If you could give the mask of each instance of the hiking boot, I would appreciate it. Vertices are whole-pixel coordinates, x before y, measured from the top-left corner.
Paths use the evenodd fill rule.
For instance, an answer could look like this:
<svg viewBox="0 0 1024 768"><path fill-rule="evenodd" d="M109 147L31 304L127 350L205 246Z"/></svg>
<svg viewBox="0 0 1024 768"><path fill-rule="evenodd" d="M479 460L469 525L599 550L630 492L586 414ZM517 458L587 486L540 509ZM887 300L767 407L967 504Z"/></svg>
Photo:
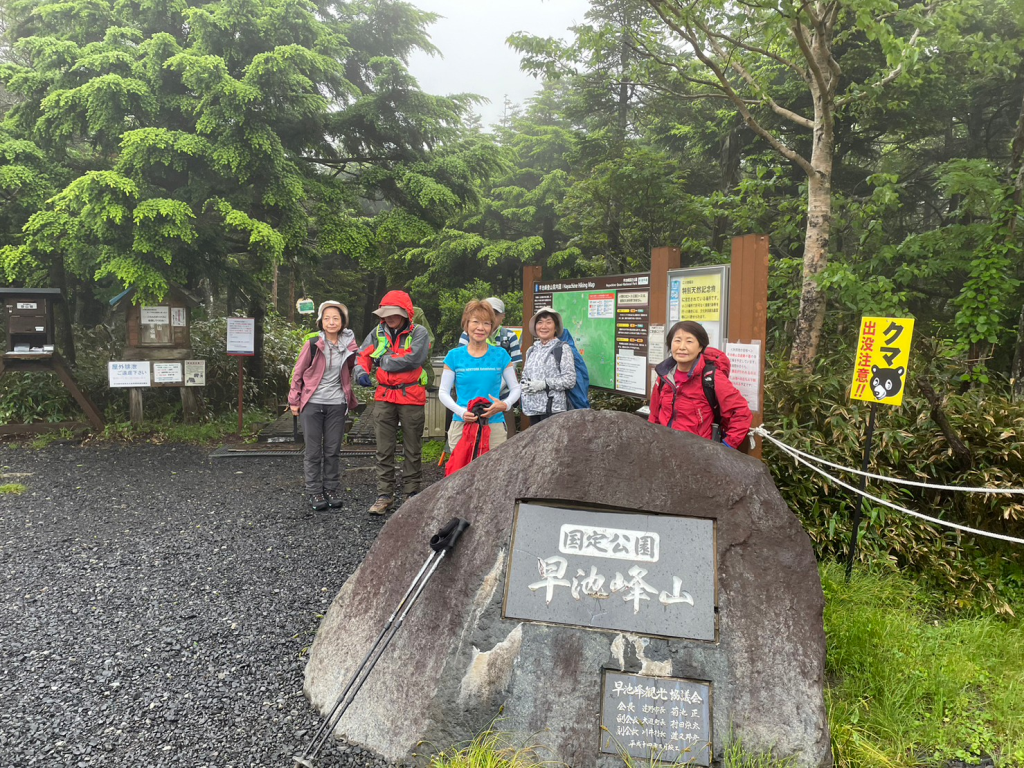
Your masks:
<svg viewBox="0 0 1024 768"><path fill-rule="evenodd" d="M377 499L370 507L368 511L370 515L384 515L387 510L393 505L393 498L389 496L381 495Z"/></svg>
<svg viewBox="0 0 1024 768"><path fill-rule="evenodd" d="M341 508L344 503L344 499L340 489L325 489L323 495L331 508Z"/></svg>
<svg viewBox="0 0 1024 768"><path fill-rule="evenodd" d="M315 511L321 511L326 509L330 506L327 499L323 493L319 493L315 494L309 494L307 497L308 502Z"/></svg>

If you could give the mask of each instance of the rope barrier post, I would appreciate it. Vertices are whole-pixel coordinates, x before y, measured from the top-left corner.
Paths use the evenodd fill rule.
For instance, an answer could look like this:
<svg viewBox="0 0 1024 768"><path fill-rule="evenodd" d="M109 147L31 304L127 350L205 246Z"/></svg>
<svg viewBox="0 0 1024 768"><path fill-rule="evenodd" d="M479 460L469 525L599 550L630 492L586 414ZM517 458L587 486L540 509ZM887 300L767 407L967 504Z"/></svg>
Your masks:
<svg viewBox="0 0 1024 768"><path fill-rule="evenodd" d="M848 584L850 580L857 546L859 528L863 514L863 510L866 499L864 495L867 482L867 474L862 474L860 480L860 498L854 514L851 542L846 568L845 579ZM865 445L862 463L862 473L867 473L869 463L877 410L877 402L872 402L869 417L865 440Z"/></svg>

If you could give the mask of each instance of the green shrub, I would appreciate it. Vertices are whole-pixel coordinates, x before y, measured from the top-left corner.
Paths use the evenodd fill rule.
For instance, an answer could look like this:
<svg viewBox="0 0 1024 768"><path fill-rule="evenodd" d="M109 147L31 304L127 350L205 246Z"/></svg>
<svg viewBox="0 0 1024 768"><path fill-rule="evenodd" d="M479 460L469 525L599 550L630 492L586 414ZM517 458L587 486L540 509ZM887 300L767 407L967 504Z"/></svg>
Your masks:
<svg viewBox="0 0 1024 768"><path fill-rule="evenodd" d="M12 424L42 422L53 423L82 418L80 411L70 392L55 374L36 372L29 373L9 373L0 379L0 424Z"/></svg>
<svg viewBox="0 0 1024 768"><path fill-rule="evenodd" d="M939 359L918 361L901 408L879 405L870 472L942 485L1019 487L1024 468L1024 406L992 393L992 388L945 396L944 409L953 427L971 447L973 467L960 467L930 413L930 406L917 390L913 376L928 376L940 392L960 377ZM1016 548L988 538L958 533L873 503L866 503L857 560L916 574L948 608L988 608L1010 615L1011 603L1023 596L1024 578ZM777 439L808 453L848 467L860 467L870 405L847 399L851 368L847 355L821 361L815 374L791 370L785 362L770 359L766 385L766 426ZM846 559L858 497L801 465L766 441L765 460L785 501L802 520L821 560ZM1024 537L1024 507L1020 496L987 496L885 484L871 480L866 488L871 494L922 513L988 531ZM857 486L857 477L844 473L839 479Z"/></svg>

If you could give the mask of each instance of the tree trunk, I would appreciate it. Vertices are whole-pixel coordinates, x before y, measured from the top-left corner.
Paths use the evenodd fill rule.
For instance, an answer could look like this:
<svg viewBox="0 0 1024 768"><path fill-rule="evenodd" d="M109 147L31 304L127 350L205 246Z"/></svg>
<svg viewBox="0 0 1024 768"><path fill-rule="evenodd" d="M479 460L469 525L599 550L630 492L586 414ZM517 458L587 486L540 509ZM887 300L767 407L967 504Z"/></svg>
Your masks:
<svg viewBox="0 0 1024 768"><path fill-rule="evenodd" d="M262 295L255 295L250 302L249 307L250 316L254 318L254 355L248 361L248 377L257 384L258 390L261 396L265 396L267 392L265 377L264 343L265 337L266 298Z"/></svg>
<svg viewBox="0 0 1024 768"><path fill-rule="evenodd" d="M740 182L740 168L745 142L741 140L744 129L742 125L736 125L723 139L720 150L720 182L719 189L723 194L727 194ZM732 218L723 214L714 218L711 239L711 249L718 254L724 251L727 236Z"/></svg>
<svg viewBox="0 0 1024 768"><path fill-rule="evenodd" d="M288 322L294 324L295 320L296 306L295 285L296 281L295 268L293 267L289 273L288 315Z"/></svg>
<svg viewBox="0 0 1024 768"><path fill-rule="evenodd" d="M810 162L811 171L808 175L808 199L803 264L801 297L790 363L809 372L816 356L825 317L826 296L818 280L828 261L832 213L831 185L834 159L835 134L832 113L834 106L834 93L821 91L812 79L811 88L814 100L813 144ZM825 44L820 40L813 48L820 71L827 71L828 63Z"/></svg>
<svg viewBox="0 0 1024 768"><path fill-rule="evenodd" d="M273 276L270 301L270 307L274 313L279 313L278 300L279 278L279 265L275 264L273 268Z"/></svg>
<svg viewBox="0 0 1024 768"><path fill-rule="evenodd" d="M73 331L73 302L69 292L67 276L62 258L58 257L54 260L49 271L50 286L60 289L64 301L55 303L54 309L55 335L56 347L71 368L76 368L76 350Z"/></svg>
<svg viewBox="0 0 1024 768"><path fill-rule="evenodd" d="M1009 180L1014 186L1013 204L1018 211L1024 202L1024 100L1022 100L1016 132L1011 147L1011 159L1007 170ZM1017 339L1011 373L1012 398L1016 401L1024 399L1024 306L1022 306L1018 327ZM1017 215L1010 218L1008 238L1017 238Z"/></svg>

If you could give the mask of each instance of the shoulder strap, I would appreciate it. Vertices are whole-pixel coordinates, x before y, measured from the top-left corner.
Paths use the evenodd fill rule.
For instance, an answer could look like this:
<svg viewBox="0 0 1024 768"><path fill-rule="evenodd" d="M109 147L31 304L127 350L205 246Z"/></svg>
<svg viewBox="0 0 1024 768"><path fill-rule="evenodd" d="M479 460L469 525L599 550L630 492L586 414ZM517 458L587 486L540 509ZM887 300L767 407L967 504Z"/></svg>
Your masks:
<svg viewBox="0 0 1024 768"><path fill-rule="evenodd" d="M557 366L560 368L563 351L564 342L559 341L553 349L552 354L555 360Z"/></svg>
<svg viewBox="0 0 1024 768"><path fill-rule="evenodd" d="M312 363L318 351L317 342L320 336L315 336L317 337L310 338L309 342L310 352L310 362Z"/></svg>
<svg viewBox="0 0 1024 768"><path fill-rule="evenodd" d="M715 376L716 366L710 361L705 358L705 368L702 377L702 385L705 396L713 412L713 423L721 425L721 413L715 389Z"/></svg>

